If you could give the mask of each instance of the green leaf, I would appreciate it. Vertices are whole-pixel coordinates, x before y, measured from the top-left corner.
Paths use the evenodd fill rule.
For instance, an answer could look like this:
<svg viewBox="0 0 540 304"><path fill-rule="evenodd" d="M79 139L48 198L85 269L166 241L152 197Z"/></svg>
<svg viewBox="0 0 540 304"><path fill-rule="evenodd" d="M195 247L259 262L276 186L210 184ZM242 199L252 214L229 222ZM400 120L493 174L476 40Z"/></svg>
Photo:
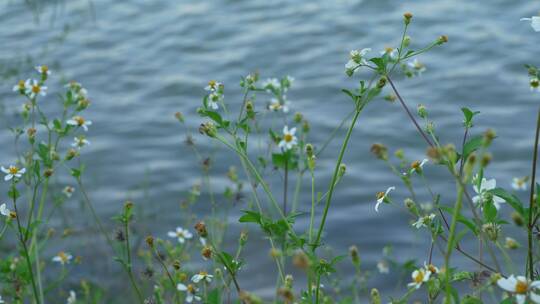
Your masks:
<svg viewBox="0 0 540 304"><path fill-rule="evenodd" d="M485 203L483 207L484 217L485 221L488 222L493 222L496 220L497 214L497 210L492 200L490 200Z"/></svg>
<svg viewBox="0 0 540 304"><path fill-rule="evenodd" d="M479 114L481 112L477 111L473 111L465 107L461 108L461 109L464 115L464 125L466 128L470 128L473 127L473 123L472 121L475 115Z"/></svg>
<svg viewBox="0 0 540 304"><path fill-rule="evenodd" d="M241 216L239 220L239 222L243 223L252 222L257 223L261 223L261 215L257 212L246 210L244 210L244 215Z"/></svg>
<svg viewBox="0 0 540 304"><path fill-rule="evenodd" d="M468 140L463 147L463 156L462 156L464 160L467 160L468 156L482 146L483 138L482 136L475 136Z"/></svg>
<svg viewBox="0 0 540 304"><path fill-rule="evenodd" d="M505 200L505 202L509 204L514 210L520 214L520 215L525 216L525 210L523 206L523 204L519 199L519 198L514 195L507 192L504 189L500 188L496 188L488 191L490 193Z"/></svg>

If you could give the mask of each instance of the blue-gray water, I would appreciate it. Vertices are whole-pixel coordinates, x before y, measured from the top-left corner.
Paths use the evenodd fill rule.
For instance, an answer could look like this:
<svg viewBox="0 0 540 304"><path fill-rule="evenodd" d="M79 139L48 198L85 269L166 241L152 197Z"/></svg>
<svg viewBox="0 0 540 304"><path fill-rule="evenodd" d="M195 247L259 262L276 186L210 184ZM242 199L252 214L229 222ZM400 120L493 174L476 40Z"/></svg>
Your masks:
<svg viewBox="0 0 540 304"><path fill-rule="evenodd" d="M410 32L413 48L426 45L442 34L449 35L450 43L418 58L429 67L423 76L409 80L393 79L412 109L420 102L426 105L443 142L460 142L463 105L482 112L476 123L476 132L492 126L499 136L493 147L494 164L485 175L497 178L499 185L509 187L511 177L528 175L535 115L540 95L530 92L524 64L538 59L538 35L519 18L536 14L540 8L539 2L445 0L391 1L387 0L285 1L173 1L94 1L92 5L82 0L44 6L38 23L28 7L16 1L5 1L0 6L0 63L9 67L21 68L19 76L6 79L0 85L0 97L5 113L0 134L0 164L13 162L12 136L5 127L14 122L22 100L10 91L17 78L33 73L27 66L45 63L58 68L49 83L52 92L41 102L46 110L53 112L54 92L62 81L76 79L88 89L93 104L86 114L94 123L88 135L92 145L82 154L87 164L87 187L100 215L107 219L120 209L125 198L144 203L145 218L139 235L151 232L162 237L184 217L178 206L190 186L202 180L195 157L183 143L185 133L172 114L177 111L184 113L191 128L195 131L200 121L195 114L207 80L216 79L226 84L226 101L233 110L240 106L241 92L237 85L241 76L258 69L263 78L291 75L297 79L288 95L293 111L300 111L312 122L310 141L320 145L351 109L351 103L339 89L355 87L356 80L345 77L344 66L350 49L370 47L376 51L398 44L404 11L414 12L414 21ZM339 186L329 216L325 242L333 247L336 254L344 253L352 243L359 247L366 268L376 272L375 265L385 244L392 244L400 260L417 257L421 264L427 255L426 234L416 235L404 228L410 219L404 211L383 206L380 213L374 213L374 193L398 184L393 200L399 204L407 193L386 166L372 157L368 149L373 142L383 142L393 149L403 147L410 158L423 158L425 146L399 105L379 100L369 106L361 116L345 159L348 168L346 178ZM82 278L99 279L111 290L123 284L124 279L102 280L119 269L110 259L105 243L94 231L87 212L82 217L76 199L66 206L63 220L54 220L51 225L60 230L67 223L76 229L77 236L58 241L45 252L51 256L61 248L83 257L84 265L73 268L74 282ZM271 295L276 271L267 250L258 250L267 243L254 233L246 251L246 276L239 278L244 288ZM328 183L343 131L318 161L318 186L321 191ZM426 171L433 189L444 194L443 202L450 203L455 185L442 170L427 166ZM213 170L217 190L224 186L223 175L230 164L237 164L229 151L219 150ZM376 275L368 283L385 291L394 292L395 278ZM63 42L50 42L60 36L64 24L70 24L71 29ZM195 140L208 152L215 147L197 135ZM300 210L308 210L309 196L303 195ZM301 217L299 229L306 227L307 218ZM259 95L257 106L261 107L267 100ZM29 65L25 65L26 54L35 60ZM199 216L204 216L205 207L198 207ZM274 173L272 179L279 181L279 175ZM66 176L60 182L71 182Z"/></svg>

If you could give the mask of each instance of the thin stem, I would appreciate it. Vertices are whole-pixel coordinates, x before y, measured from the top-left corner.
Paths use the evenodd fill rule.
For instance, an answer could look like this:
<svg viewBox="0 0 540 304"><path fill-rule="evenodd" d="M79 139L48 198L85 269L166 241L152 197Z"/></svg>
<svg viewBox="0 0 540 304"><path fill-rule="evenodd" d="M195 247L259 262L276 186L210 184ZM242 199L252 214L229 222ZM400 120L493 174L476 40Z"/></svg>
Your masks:
<svg viewBox="0 0 540 304"><path fill-rule="evenodd" d="M525 270L531 280L534 280L534 271L533 248L533 237L532 237L534 225L533 219L534 211L534 201L535 183L537 160L538 152L538 148L540 129L540 108L537 117L537 122L535 138L534 150L532 168L530 190L529 210L528 223L528 240L527 261L528 269Z"/></svg>
<svg viewBox="0 0 540 304"><path fill-rule="evenodd" d="M456 229L459 216L461 211L463 198L463 194L464 190L462 185L458 183L458 188L457 199L454 207L452 221L450 227L449 235L448 239L447 248L444 260L445 266L446 295L445 299L445 303L450 304L451 299L450 268L450 259L455 240Z"/></svg>
<svg viewBox="0 0 540 304"><path fill-rule="evenodd" d="M287 213L287 201L288 183L288 162L286 159L285 163L284 176L284 185L283 204L283 212L286 217Z"/></svg>
<svg viewBox="0 0 540 304"><path fill-rule="evenodd" d="M177 296L175 297L176 301L176 303L179 303L180 300L178 296L178 292L176 284L171 274L160 255L155 247L151 247L153 248L152 252L158 261L159 263L165 271L169 280L171 284L173 289L176 290Z"/></svg>
<svg viewBox="0 0 540 304"><path fill-rule="evenodd" d="M137 284L133 275L132 268L131 250L130 246L129 235L129 219L126 219L124 223L124 227L126 239L126 246L127 262L125 266L130 280L133 287L136 292L138 299L140 303L144 303L144 300L141 292Z"/></svg>

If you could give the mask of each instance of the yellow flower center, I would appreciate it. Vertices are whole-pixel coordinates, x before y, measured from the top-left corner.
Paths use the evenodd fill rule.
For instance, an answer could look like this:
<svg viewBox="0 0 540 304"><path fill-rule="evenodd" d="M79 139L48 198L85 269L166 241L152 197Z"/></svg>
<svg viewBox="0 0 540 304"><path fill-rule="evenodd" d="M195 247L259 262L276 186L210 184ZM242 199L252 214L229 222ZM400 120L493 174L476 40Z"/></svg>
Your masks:
<svg viewBox="0 0 540 304"><path fill-rule="evenodd" d="M33 85L31 89L32 92L37 94L38 93L42 90L41 89L39 85Z"/></svg>
<svg viewBox="0 0 540 304"><path fill-rule="evenodd" d="M382 199L385 195L385 193L383 192L378 192L376 195L377 199Z"/></svg>
<svg viewBox="0 0 540 304"><path fill-rule="evenodd" d="M20 170L16 167L12 166L10 166L8 170L10 174L14 175L18 173L19 171Z"/></svg>
<svg viewBox="0 0 540 304"><path fill-rule="evenodd" d="M214 88L216 85L216 81L214 80L212 80L208 82L208 85L212 88Z"/></svg>
<svg viewBox="0 0 540 304"><path fill-rule="evenodd" d="M18 86L20 90L23 90L25 87L25 82L22 80L21 79L18 83Z"/></svg>
<svg viewBox="0 0 540 304"><path fill-rule="evenodd" d="M415 161L411 163L411 168L416 169L418 169L420 167L420 163L419 161Z"/></svg>
<svg viewBox="0 0 540 304"><path fill-rule="evenodd" d="M418 271L418 272L414 279L415 283L420 284L418 283L422 283L424 279L424 275L423 271Z"/></svg>
<svg viewBox="0 0 540 304"><path fill-rule="evenodd" d="M83 117L79 116L75 116L77 117L74 117L74 119L77 123L80 126L84 125L85 121Z"/></svg>
<svg viewBox="0 0 540 304"><path fill-rule="evenodd" d="M391 47L386 47L385 50L386 53L390 54L393 50L393 48Z"/></svg>
<svg viewBox="0 0 540 304"><path fill-rule="evenodd" d="M190 283L187 287L187 291L190 293L195 293L195 287L191 284Z"/></svg>
<svg viewBox="0 0 540 304"><path fill-rule="evenodd" d="M427 268L428 268L428 269L431 273L435 274L437 271L436 267L432 264L429 264Z"/></svg>
<svg viewBox="0 0 540 304"><path fill-rule="evenodd" d="M291 142L293 140L293 136L290 134L285 134L284 137L285 142Z"/></svg>
<svg viewBox="0 0 540 304"><path fill-rule="evenodd" d="M62 251L58 253L58 256L63 263L66 263L68 261L68 257L65 253L65 252Z"/></svg>
<svg viewBox="0 0 540 304"><path fill-rule="evenodd" d="M525 282L518 280L515 287L516 293L521 294L525 294L527 291L528 290L528 286L527 282Z"/></svg>
<svg viewBox="0 0 540 304"><path fill-rule="evenodd" d="M208 273L204 271L200 271L199 274L199 275L203 276L207 276L208 274Z"/></svg>
<svg viewBox="0 0 540 304"><path fill-rule="evenodd" d="M414 68L420 70L418 69L422 69L424 66L424 64L419 62L415 62L414 67Z"/></svg>
<svg viewBox="0 0 540 304"><path fill-rule="evenodd" d="M44 65L42 65L41 68L42 73L47 73L48 71L48 66Z"/></svg>

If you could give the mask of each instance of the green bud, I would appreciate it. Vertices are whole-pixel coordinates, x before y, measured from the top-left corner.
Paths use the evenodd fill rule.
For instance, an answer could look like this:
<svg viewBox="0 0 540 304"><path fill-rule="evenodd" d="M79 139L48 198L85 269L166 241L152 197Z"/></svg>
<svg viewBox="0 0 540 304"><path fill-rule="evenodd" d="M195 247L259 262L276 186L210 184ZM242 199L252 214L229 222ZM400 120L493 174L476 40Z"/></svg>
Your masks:
<svg viewBox="0 0 540 304"><path fill-rule="evenodd" d="M299 123L302 122L303 118L303 116L300 112L296 112L294 116L294 119L295 123Z"/></svg>
<svg viewBox="0 0 540 304"><path fill-rule="evenodd" d="M371 297L371 304L381 304L381 299L379 291L375 288L374 287L371 291L370 295Z"/></svg>
<svg viewBox="0 0 540 304"><path fill-rule="evenodd" d="M410 24L411 21L413 17L412 13L408 12L407 12L403 14L404 18L404 22L406 25Z"/></svg>
<svg viewBox="0 0 540 304"><path fill-rule="evenodd" d="M524 225L525 221L523 217L523 216L516 212L513 212L511 215L511 217L515 225L520 227Z"/></svg>
<svg viewBox="0 0 540 304"><path fill-rule="evenodd" d="M426 118L428 115L426 107L422 104L419 104L417 110L418 115L422 118Z"/></svg>
<svg viewBox="0 0 540 304"><path fill-rule="evenodd" d="M498 224L492 223L487 223L482 226L482 230L488 237L491 241L495 242L498 238L500 230L500 226Z"/></svg>
<svg viewBox="0 0 540 304"><path fill-rule="evenodd" d="M410 45L411 41L411 37L407 35L407 36L404 37L403 41L403 45L404 47L408 47Z"/></svg>

